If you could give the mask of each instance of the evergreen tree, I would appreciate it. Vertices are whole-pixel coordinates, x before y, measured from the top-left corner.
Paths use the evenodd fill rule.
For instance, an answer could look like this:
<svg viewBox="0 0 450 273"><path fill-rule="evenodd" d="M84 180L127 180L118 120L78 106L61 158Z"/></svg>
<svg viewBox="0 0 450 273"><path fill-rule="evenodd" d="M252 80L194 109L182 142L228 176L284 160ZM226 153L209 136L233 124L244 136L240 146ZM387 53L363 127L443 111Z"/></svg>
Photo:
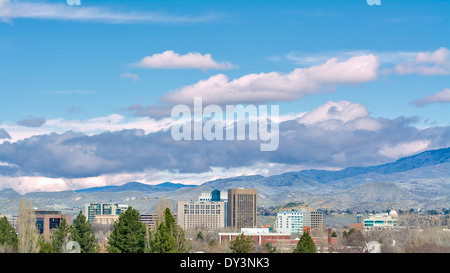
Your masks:
<svg viewBox="0 0 450 273"><path fill-rule="evenodd" d="M70 228L70 239L78 243L79 243L81 253L95 253L99 252L99 247L98 240L96 239L92 225L88 222L86 217L80 211L77 217L73 221L72 225Z"/></svg>
<svg viewBox="0 0 450 273"><path fill-rule="evenodd" d="M69 234L70 228L66 221L66 219L62 218L61 222L57 228L53 230L51 237L51 245L54 252L58 253L62 253L64 244L67 240L69 236ZM41 246L45 246L45 244L41 244Z"/></svg>
<svg viewBox="0 0 450 273"><path fill-rule="evenodd" d="M316 253L316 247L313 241L308 232L304 232L299 241L295 249L294 248L294 253Z"/></svg>
<svg viewBox="0 0 450 273"><path fill-rule="evenodd" d="M18 245L18 241L15 229L14 228L8 221L5 215L4 217L0 219L0 245L9 245L7 246L14 248L12 249L16 249Z"/></svg>
<svg viewBox="0 0 450 273"><path fill-rule="evenodd" d="M171 233L167 225L163 222L161 222L158 226L154 233L151 235L150 248L150 252L153 253L176 253L176 242L174 237L172 237Z"/></svg>
<svg viewBox="0 0 450 273"><path fill-rule="evenodd" d="M200 231L197 233L196 240L201 241L205 240L204 239L203 235L201 231Z"/></svg>
<svg viewBox="0 0 450 273"><path fill-rule="evenodd" d="M52 246L52 242L47 242L44 237L45 236L40 236L39 245L40 249L39 253L52 253L56 252L54 251Z"/></svg>
<svg viewBox="0 0 450 273"><path fill-rule="evenodd" d="M231 241L230 244L230 249L232 253L249 253L255 250L256 249L255 245L255 241L249 236L245 236L242 232L236 239Z"/></svg>
<svg viewBox="0 0 450 273"><path fill-rule="evenodd" d="M165 222L170 232L170 235L174 238L175 242L175 252L178 253L185 253L189 252L192 247L190 243L185 237L185 232L180 226L176 224L174 216L171 213L170 208L166 208L165 211Z"/></svg>
<svg viewBox="0 0 450 273"><path fill-rule="evenodd" d="M107 248L108 252L113 253L143 253L145 249L146 229L145 225L140 221L140 216L139 212L131 207L129 207L125 212L120 215L118 221L114 224L114 228L108 240L108 244Z"/></svg>
<svg viewBox="0 0 450 273"><path fill-rule="evenodd" d="M185 237L185 233L183 229L175 223L175 217L170 213L170 208L165 208L162 220L158 220L157 227L155 231L150 233L149 240L149 247L148 252L157 253L187 253L191 248L189 241Z"/></svg>

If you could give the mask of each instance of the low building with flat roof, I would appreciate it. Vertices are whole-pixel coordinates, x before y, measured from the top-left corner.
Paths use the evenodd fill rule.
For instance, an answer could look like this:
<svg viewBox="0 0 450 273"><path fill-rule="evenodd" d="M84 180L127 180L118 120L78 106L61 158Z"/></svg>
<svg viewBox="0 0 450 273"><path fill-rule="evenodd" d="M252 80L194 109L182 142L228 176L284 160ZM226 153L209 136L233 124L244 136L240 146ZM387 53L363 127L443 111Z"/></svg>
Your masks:
<svg viewBox="0 0 450 273"><path fill-rule="evenodd" d="M398 216L397 211L393 210L389 213L379 213L374 215L370 215L368 218L364 219L364 230L367 231L375 230L390 229L399 229L398 224Z"/></svg>
<svg viewBox="0 0 450 273"><path fill-rule="evenodd" d="M58 227L64 218L69 226L70 224L71 226L71 215L64 215L59 211L34 210L36 219L36 226L40 234L44 234L43 235L47 240L50 238L51 232L54 229L58 228Z"/></svg>

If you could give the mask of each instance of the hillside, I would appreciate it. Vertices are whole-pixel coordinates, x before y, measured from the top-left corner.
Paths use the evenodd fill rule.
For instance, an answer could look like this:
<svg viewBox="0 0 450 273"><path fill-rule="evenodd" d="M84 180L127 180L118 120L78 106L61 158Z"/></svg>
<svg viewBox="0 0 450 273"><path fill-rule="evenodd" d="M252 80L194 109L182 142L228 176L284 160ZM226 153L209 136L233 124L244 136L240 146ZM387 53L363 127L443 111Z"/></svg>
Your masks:
<svg viewBox="0 0 450 273"><path fill-rule="evenodd" d="M271 206L279 206L292 202L302 202L315 209L321 208L326 209L377 210L397 208L450 208L450 148L444 148L425 152L398 160L388 164L366 167L353 167L338 171L306 170L265 177L260 175L244 176L209 181L199 186L178 184L169 182L156 185L149 185L136 182L132 182L119 186L97 187L74 191L54 192L37 192L21 195L11 189L0 190L0 213L13 213L17 211L20 198L24 198L32 201L34 206L46 209L58 209L76 214L87 202L110 202L128 204L143 212L152 212L162 196L171 201L172 208L176 210L176 202L183 200L198 200L198 196L204 192L209 192L213 189L224 191L230 188L256 188L258 192L258 205Z"/></svg>

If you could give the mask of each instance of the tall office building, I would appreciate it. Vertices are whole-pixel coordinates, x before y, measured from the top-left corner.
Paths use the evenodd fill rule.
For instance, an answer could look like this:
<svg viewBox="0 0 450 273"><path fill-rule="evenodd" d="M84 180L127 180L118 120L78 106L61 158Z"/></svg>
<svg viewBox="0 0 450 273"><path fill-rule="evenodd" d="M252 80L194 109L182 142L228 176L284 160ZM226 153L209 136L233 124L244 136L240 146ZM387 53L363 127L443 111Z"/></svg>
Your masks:
<svg viewBox="0 0 450 273"><path fill-rule="evenodd" d="M281 211L277 213L276 226L276 231L279 233L285 233L289 234L294 233L302 234L303 232L303 213L300 211Z"/></svg>
<svg viewBox="0 0 450 273"><path fill-rule="evenodd" d="M87 203L89 204L85 204L85 215L90 223L94 224L96 215L119 215L123 212L124 212L128 209L128 205L114 204L96 203L98 204Z"/></svg>
<svg viewBox="0 0 450 273"><path fill-rule="evenodd" d="M323 227L323 216L322 212L309 209L301 209L300 211L302 212L303 216L303 226L308 227L312 229L317 229L321 227Z"/></svg>
<svg viewBox="0 0 450 273"><path fill-rule="evenodd" d="M224 226L228 226L228 193L226 192L222 192L218 189L214 189L209 193L202 193L200 197L199 195L199 200L200 202L209 201L219 201L224 202Z"/></svg>
<svg viewBox="0 0 450 273"><path fill-rule="evenodd" d="M218 229L224 227L224 213L225 211L224 202L207 201L203 202L185 201L180 201L177 205L177 224L184 229L198 228L213 229Z"/></svg>
<svg viewBox="0 0 450 273"><path fill-rule="evenodd" d="M257 189L241 189L228 189L228 226L235 228L251 228L256 227L257 223Z"/></svg>
<svg viewBox="0 0 450 273"><path fill-rule="evenodd" d="M221 194L220 190L216 189L214 189L211 193L211 201L221 201Z"/></svg>

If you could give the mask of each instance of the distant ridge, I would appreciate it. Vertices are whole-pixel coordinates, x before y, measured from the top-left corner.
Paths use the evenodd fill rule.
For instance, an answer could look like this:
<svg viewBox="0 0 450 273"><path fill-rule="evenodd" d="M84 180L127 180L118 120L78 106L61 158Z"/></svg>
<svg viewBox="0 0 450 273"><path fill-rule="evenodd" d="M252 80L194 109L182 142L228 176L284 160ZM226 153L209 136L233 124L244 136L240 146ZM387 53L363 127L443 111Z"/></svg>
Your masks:
<svg viewBox="0 0 450 273"><path fill-rule="evenodd" d="M104 186L102 187L96 187L88 188L77 190L75 190L75 192L84 193L88 193L99 192L104 191L109 189L119 187L117 186Z"/></svg>
<svg viewBox="0 0 450 273"><path fill-rule="evenodd" d="M11 189L0 190L0 213L16 213L21 197L32 201L37 207L57 210L75 208L83 208L85 203L94 202L115 202L127 204L137 208L143 212L153 212L162 195L175 206L177 201L196 200L203 193L216 189L223 191L233 188L252 188L258 190L258 205L265 206L276 206L294 202L300 202L316 209L348 209L361 211L368 210L382 210L395 208L416 209L423 209L446 208L450 207L450 147L422 152L415 155L402 158L390 163L375 166L363 167L350 167L339 171L311 170L284 173L270 176L252 175L218 179L206 182L200 185L189 185L167 182L155 185L149 185L137 182L131 182L118 186L93 187L74 191L48 192L32 192L22 195Z"/></svg>
<svg viewBox="0 0 450 273"><path fill-rule="evenodd" d="M320 183L325 183L333 181L352 177L364 174L374 173L379 174L390 174L403 172L413 170L413 169L436 165L447 162L450 162L450 147L439 149L426 151L412 156L401 158L394 162L380 165L365 167L349 167L339 171L312 170L305 170L297 172L292 172L289 174L296 174L306 178L315 180Z"/></svg>

